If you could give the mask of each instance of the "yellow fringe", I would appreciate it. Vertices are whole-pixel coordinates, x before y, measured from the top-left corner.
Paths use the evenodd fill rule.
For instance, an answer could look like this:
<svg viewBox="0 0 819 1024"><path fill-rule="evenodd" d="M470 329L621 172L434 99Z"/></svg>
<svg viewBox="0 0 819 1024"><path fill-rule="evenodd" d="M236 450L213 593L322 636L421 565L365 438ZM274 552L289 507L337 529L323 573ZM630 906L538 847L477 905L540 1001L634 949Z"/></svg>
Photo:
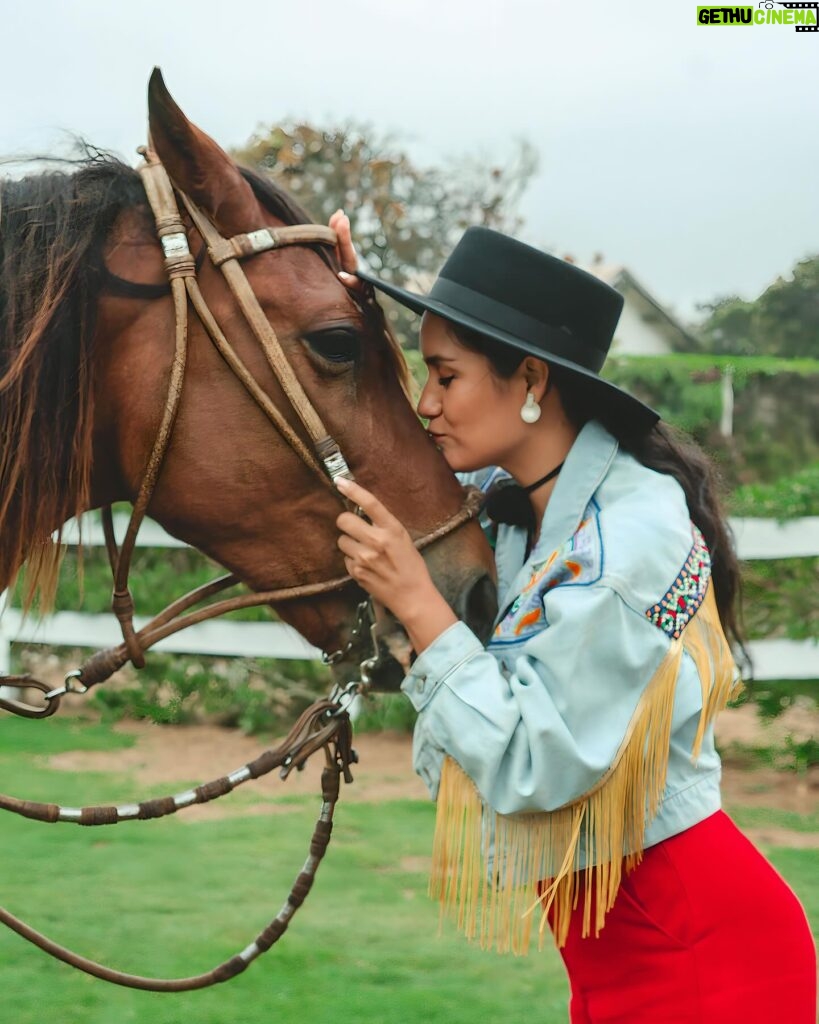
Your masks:
<svg viewBox="0 0 819 1024"><path fill-rule="evenodd" d="M506 816L493 812L484 802L470 779L453 759L445 758L439 792L430 891L469 938L478 938L482 947L525 955L531 936L533 913L540 906L539 946L542 942L551 915L556 945L564 946L572 913L584 891L582 935L598 934L619 890L623 867L629 871L641 860L646 823L656 816L665 787L676 684L684 649L692 657L702 682L703 707L691 757L698 757L706 728L736 690L736 669L718 617L712 586L680 639L675 640L642 695L612 766L592 790L556 811Z"/></svg>

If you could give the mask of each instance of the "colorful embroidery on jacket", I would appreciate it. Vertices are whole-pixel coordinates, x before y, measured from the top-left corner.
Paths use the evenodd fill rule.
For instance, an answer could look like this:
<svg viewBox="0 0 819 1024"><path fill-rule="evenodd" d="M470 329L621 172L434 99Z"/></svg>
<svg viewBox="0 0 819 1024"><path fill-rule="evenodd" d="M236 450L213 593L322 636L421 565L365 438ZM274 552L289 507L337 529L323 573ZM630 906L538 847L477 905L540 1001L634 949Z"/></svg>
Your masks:
<svg viewBox="0 0 819 1024"><path fill-rule="evenodd" d="M697 527L692 524L693 544L688 556L677 578L661 600L646 611L646 617L673 639L678 639L704 600L711 574L710 554L702 534Z"/></svg>
<svg viewBox="0 0 819 1024"><path fill-rule="evenodd" d="M543 602L546 593L560 585L586 585L599 579L602 573L602 545L596 504L592 503L587 509L583 520L574 534L562 547L551 552L546 559L533 565L531 576L496 628L490 646L523 642L546 626Z"/></svg>

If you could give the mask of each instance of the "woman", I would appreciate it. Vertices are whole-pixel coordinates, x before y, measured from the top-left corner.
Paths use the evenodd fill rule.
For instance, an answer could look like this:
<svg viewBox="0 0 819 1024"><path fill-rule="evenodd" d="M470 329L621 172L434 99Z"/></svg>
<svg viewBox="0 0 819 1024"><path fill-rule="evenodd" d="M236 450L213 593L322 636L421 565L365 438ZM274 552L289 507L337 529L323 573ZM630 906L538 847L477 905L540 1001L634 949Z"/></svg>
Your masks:
<svg viewBox="0 0 819 1024"><path fill-rule="evenodd" d="M432 886L469 934L500 948L524 949L534 910L553 931L571 980L572 1022L779 1022L814 1024L816 957L804 913L791 890L720 809L720 765L713 738L713 719L735 688L736 673L725 633L737 640L735 609L739 574L707 461L695 447L679 442L651 409L599 377L623 303L617 292L577 268L488 229L467 230L427 296L414 295L359 272L358 277L422 314L421 349L430 372L417 409L451 468L485 489L497 564L500 614L487 650L441 598L403 526L376 498L357 484L339 481L342 492L368 516L340 515L340 545L350 575L402 622L418 656L401 687L419 712L414 739L414 765L439 801ZM348 220L334 215L342 267L356 270Z"/></svg>

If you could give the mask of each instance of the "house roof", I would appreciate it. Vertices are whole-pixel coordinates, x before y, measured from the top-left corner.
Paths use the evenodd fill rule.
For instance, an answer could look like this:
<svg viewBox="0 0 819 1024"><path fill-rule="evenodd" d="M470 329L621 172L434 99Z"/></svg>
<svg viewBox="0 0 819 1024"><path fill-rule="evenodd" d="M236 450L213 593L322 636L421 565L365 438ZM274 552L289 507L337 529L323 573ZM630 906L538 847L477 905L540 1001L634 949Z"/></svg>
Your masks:
<svg viewBox="0 0 819 1024"><path fill-rule="evenodd" d="M637 294L667 326L671 328L679 337L679 344L673 347L686 351L698 348L698 342L695 336L667 309L646 289L624 265L597 262L583 268L623 294L630 290Z"/></svg>

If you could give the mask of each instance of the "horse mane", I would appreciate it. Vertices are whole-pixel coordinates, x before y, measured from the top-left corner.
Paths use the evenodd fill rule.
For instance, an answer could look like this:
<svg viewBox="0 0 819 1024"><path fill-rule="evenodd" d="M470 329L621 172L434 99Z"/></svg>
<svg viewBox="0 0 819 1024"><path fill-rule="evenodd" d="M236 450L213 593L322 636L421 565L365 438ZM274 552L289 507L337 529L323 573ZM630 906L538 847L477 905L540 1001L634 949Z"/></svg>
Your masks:
<svg viewBox="0 0 819 1024"><path fill-rule="evenodd" d="M0 592L13 583L20 565L28 563L23 599L27 608L38 590L45 606L53 598L61 554L61 544L52 540L52 530L85 508L90 490L93 413L92 376L96 302L103 276L103 244L120 211L140 202L141 187L137 173L111 155L82 144L78 159L58 161L65 168L53 169L0 183Z"/></svg>
<svg viewBox="0 0 819 1024"><path fill-rule="evenodd" d="M62 553L61 524L88 508L93 454L93 370L97 299L109 280L103 257L105 240L121 212L128 208L144 208L147 225L153 222L138 172L112 155L80 142L80 156L66 160L41 159L48 169L25 177L0 181L0 592L12 585L22 564L26 565L23 605L28 609L37 596L43 609L53 602ZM241 170L260 203L285 224L308 223L311 219L287 193L256 172ZM408 370L399 345L385 324L384 329L401 383L408 388ZM337 269L335 255L324 246L313 247L330 267Z"/></svg>

